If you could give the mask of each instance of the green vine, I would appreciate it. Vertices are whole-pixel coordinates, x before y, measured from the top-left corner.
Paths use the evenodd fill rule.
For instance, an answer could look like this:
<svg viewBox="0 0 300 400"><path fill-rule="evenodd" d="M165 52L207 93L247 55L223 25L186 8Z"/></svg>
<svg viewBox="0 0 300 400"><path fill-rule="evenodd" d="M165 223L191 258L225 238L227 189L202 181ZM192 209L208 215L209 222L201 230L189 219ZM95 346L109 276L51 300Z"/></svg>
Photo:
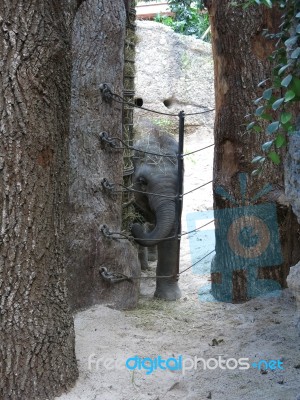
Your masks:
<svg viewBox="0 0 300 400"><path fill-rule="evenodd" d="M295 132L296 128L295 123L295 114L293 111L295 103L300 101L300 81L299 77L300 67L300 0L250 0L245 3L244 8L254 4L263 5L270 7L277 5L282 11L280 30L277 34L272 34L266 31L264 34L269 39L276 40L276 48L270 57L273 65L271 77L259 83L258 87L263 91L261 96L253 102L257 107L254 113L254 120L248 124L247 129L258 133L265 130L269 137L268 141L261 145L263 155L258 155L251 161L259 166L252 172L257 175L261 172L264 162L268 159L277 165L281 164L281 149L285 147L287 143L289 135Z"/></svg>

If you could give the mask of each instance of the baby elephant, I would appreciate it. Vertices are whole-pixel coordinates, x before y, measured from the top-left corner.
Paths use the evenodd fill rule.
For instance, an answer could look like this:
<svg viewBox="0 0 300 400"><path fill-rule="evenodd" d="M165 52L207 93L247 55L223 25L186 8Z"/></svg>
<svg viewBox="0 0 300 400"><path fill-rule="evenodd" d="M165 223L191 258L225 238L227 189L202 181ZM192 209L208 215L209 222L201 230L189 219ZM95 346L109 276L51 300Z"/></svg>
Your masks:
<svg viewBox="0 0 300 400"><path fill-rule="evenodd" d="M141 212L145 218L151 225L152 229L147 229L142 225L138 223L133 224L132 229L132 233L137 243L148 247L157 245L158 257L156 272L157 279L156 284L155 297L167 300L175 300L181 298L181 292L178 285L177 268L177 260L179 248L179 242L177 236L177 213L178 171L177 155L178 151L178 142L170 135L161 133L157 128L153 127L148 135L137 141L134 146L136 150L133 157L134 168L133 187L137 192L135 192L135 202L137 207ZM168 156L166 157L161 155L162 153Z"/></svg>

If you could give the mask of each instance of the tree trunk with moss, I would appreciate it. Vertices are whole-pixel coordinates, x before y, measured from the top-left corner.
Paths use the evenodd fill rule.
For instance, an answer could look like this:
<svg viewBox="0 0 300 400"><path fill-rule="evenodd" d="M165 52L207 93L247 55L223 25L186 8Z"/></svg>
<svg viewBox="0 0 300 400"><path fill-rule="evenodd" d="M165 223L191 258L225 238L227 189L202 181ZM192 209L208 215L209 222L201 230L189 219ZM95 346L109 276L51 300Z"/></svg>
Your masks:
<svg viewBox="0 0 300 400"><path fill-rule="evenodd" d="M264 37L262 33L265 28L274 33L278 30L280 20L278 10L261 7L242 8L243 0L234 5L230 0L221 1L211 0L207 2L211 22L215 77L216 108L215 129L214 191L214 200L216 221L216 256L212 265L212 286L215 297L227 301L242 301L276 288L286 286L286 279L289 269L300 257L299 250L298 225L289 205L284 200L283 167L269 163L260 176L250 176L255 167L251 162L254 157L262 152L261 145L268 140L265 132L255 133L245 130L250 121L244 117L254 112L253 100L261 96L257 84L271 75L271 67L268 59L274 48L274 43ZM256 196L263 188L267 188L260 196ZM272 190L268 192L267 185L272 186Z"/></svg>
<svg viewBox="0 0 300 400"><path fill-rule="evenodd" d="M66 278L64 251L66 233L65 220L67 213L69 117L71 66L71 25L76 5L55 0L47 1L3 0L0 5L0 24L1 28L0 51L0 110L1 114L0 135L0 333L0 398L4 400L37 399L50 399L68 389L77 378L73 321L67 301Z"/></svg>

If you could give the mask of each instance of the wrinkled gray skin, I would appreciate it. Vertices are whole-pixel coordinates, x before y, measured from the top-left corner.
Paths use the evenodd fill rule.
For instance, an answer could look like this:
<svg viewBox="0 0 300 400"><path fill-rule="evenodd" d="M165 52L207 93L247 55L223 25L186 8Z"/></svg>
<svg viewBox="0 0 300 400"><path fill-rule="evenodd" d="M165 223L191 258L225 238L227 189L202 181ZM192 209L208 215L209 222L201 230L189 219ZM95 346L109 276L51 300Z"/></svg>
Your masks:
<svg viewBox="0 0 300 400"><path fill-rule="evenodd" d="M148 222L152 225L153 229L145 228L143 225L136 223L132 225L132 233L137 243L148 247L157 245L158 255L158 259L156 273L157 276L173 276L177 274L177 262L178 242L177 238L161 241L161 239L176 236L177 232L176 209L176 202L175 198L177 191L177 160L178 144L172 136L160 133L156 128L152 127L151 132L135 143L134 147L146 151L162 154L168 154L174 156L170 158L161 157L147 154L136 151L133 158L134 167L133 188L143 193L135 193L135 199L136 205ZM155 297L167 300L175 300L181 298L181 292L178 285L178 280L175 276L171 278L157 278L156 283ZM156 193L162 195L170 196L171 198L156 196ZM155 193L153 194L147 194L146 192Z"/></svg>

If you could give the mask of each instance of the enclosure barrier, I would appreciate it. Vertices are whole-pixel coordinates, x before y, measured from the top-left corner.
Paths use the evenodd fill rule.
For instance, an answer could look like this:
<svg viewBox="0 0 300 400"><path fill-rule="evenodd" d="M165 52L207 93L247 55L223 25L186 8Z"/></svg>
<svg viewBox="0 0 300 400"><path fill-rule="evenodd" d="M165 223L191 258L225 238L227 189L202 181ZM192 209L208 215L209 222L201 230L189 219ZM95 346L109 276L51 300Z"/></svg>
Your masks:
<svg viewBox="0 0 300 400"><path fill-rule="evenodd" d="M214 111L214 109L210 109L198 112L186 114L184 111L180 111L179 114L165 113L158 111L149 109L135 104L112 92L111 88L108 83L104 83L99 86L104 101L110 104L114 101L128 107L142 109L157 114L175 117L179 117L178 126L178 151L177 156L178 168L177 191L175 196L169 196L157 193L143 192L137 190L120 183L111 182L106 178L101 179L101 185L104 190L111 193L132 193L136 192L156 196L166 197L171 199L175 199L176 205L177 229L176 235L159 240L164 241L177 238L178 242L177 251L177 268L176 279L181 274L203 260L214 252L213 250L189 267L179 273L180 255L180 243L182 235L186 235L199 230L205 226L214 222L213 220L191 231L182 233L181 229L181 219L183 203L183 196L184 196L211 183L210 181L183 194L183 173L184 157L198 152L214 146L214 144L209 145L202 148L185 154L183 153L184 143L184 139L185 117L188 116L206 113ZM108 132L101 132L99 136L102 146L108 146L117 150L124 150L128 156L128 151L134 151L153 155L168 158L175 158L174 155L165 154L146 151L135 148L133 145L125 143L122 139L110 136ZM111 273L103 266L99 271L104 280L110 283L116 283L124 281L130 281L134 279L141 279L141 277L130 277L122 274ZM107 225L103 224L99 229L105 237L112 239L120 239L133 240L137 239L141 241L145 239L138 238L119 232L112 232ZM160 276L142 277L143 278L170 278L175 276L173 275L168 276Z"/></svg>

